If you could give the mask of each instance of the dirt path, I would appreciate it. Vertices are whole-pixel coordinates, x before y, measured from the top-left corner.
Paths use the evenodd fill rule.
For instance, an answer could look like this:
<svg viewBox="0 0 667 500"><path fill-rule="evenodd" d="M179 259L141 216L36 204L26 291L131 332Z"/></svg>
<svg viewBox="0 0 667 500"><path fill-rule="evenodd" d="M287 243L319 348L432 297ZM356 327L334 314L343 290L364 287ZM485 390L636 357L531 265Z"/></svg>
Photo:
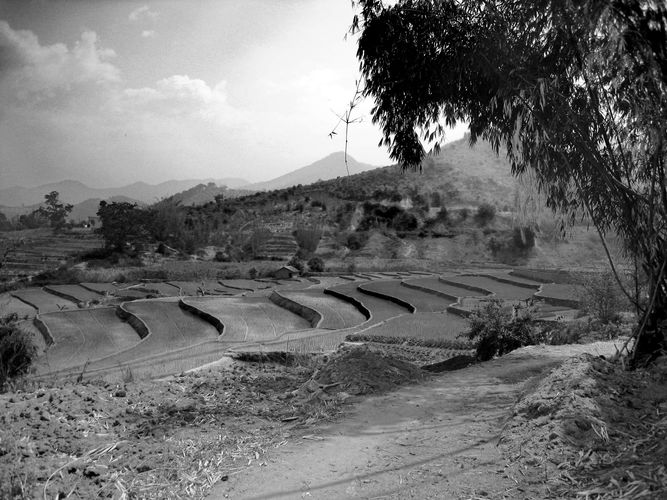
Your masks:
<svg viewBox="0 0 667 500"><path fill-rule="evenodd" d="M609 355L614 353L613 343L598 343L589 345L557 346L535 346L518 350L500 359L455 372L445 373L421 384L407 386L388 394L372 397L355 404L341 421L318 429L268 455L267 466L255 466L216 485L208 498L217 499L319 498L323 499L360 498L404 499L409 498L531 498L531 493L519 491L496 445L503 427L526 381L572 356L582 352Z"/></svg>

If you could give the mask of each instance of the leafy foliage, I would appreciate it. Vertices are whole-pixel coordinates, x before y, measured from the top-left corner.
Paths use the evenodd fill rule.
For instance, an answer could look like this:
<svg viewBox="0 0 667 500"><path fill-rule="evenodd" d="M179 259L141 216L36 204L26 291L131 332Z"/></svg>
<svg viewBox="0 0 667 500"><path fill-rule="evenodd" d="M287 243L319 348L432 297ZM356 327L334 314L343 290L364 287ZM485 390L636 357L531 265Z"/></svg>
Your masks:
<svg viewBox="0 0 667 500"><path fill-rule="evenodd" d="M57 191L53 191L45 195L45 204L37 210L40 216L41 216L48 220L51 226L55 231L59 231L65 224L67 215L72 211L74 205L61 203L59 199L59 194Z"/></svg>
<svg viewBox="0 0 667 500"><path fill-rule="evenodd" d="M32 362L36 356L37 352L29 334L21 329L18 324L18 316L14 313L0 318L0 390L3 390L12 379L27 374L30 368Z"/></svg>
<svg viewBox="0 0 667 500"><path fill-rule="evenodd" d="M444 137L445 125L469 121L471 143L486 138L498 152L503 146L516 175L533 170L539 190L549 206L573 219L584 212L598 229L602 240L610 230L623 237L627 251L638 259L649 281L649 300L642 312L637 334L647 336L636 343L636 353L654 353L663 347L664 334L660 326L667 318L667 142L667 3L643 0L562 2L555 0L500 2L492 0L402 0L386 5L380 0L357 0L360 12L353 22L353 31L360 31L358 50L366 95L374 97L373 120L382 126L384 144L405 168L418 168L425 154L424 144L435 144Z"/></svg>
<svg viewBox="0 0 667 500"><path fill-rule="evenodd" d="M472 341L476 341L477 358L483 361L491 359L495 356L500 356L520 347L536 343L533 313L532 308L524 306L504 306L502 301L496 299L488 302L473 312L469 318L469 330L462 335Z"/></svg>
<svg viewBox="0 0 667 500"><path fill-rule="evenodd" d="M145 211L138 207L136 203L122 202L116 202L108 203L101 200L97 214L99 216L101 223L99 230L105 240L107 247L116 249L121 252L125 250L127 245L135 244L146 238L148 234L148 224L149 220Z"/></svg>
<svg viewBox="0 0 667 500"><path fill-rule="evenodd" d="M322 258L318 256L315 256L310 259L309 259L307 263L308 267L309 270L313 272L322 272L325 270L325 266L324 262Z"/></svg>
<svg viewBox="0 0 667 500"><path fill-rule="evenodd" d="M475 214L475 221L478 225L483 227L487 225L492 222L495 217L495 207L487 203L482 203L478 208Z"/></svg>

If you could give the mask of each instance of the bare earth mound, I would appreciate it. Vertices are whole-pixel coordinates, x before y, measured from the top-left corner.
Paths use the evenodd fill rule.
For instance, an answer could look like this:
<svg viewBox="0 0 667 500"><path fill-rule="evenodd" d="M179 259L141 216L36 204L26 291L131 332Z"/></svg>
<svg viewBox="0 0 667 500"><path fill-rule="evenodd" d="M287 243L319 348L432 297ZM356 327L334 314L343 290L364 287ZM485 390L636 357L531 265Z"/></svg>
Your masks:
<svg viewBox="0 0 667 500"><path fill-rule="evenodd" d="M326 392L330 394L343 392L352 395L360 395L384 392L394 387L425 378L425 374L422 370L414 365L386 355L362 345L363 346L347 346L330 356L314 373L310 380L301 387L298 392L302 394Z"/></svg>
<svg viewBox="0 0 667 500"><path fill-rule="evenodd" d="M667 361L647 372L627 372L617 363L611 363L599 357L583 354L567 361L537 383L516 404L514 414L501 438L504 453L510 462L511 475L517 482L517 498L623 498L627 499L650 498L667 498Z"/></svg>

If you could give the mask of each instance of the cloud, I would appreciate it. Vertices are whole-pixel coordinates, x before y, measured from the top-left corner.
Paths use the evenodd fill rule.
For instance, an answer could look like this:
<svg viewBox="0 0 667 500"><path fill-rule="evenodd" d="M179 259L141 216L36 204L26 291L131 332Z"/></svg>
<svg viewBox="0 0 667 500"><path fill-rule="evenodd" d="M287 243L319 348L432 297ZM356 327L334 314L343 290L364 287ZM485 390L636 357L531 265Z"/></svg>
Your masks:
<svg viewBox="0 0 667 500"><path fill-rule="evenodd" d="M96 32L85 31L71 49L61 43L50 45L41 45L36 35L28 30L13 30L6 21L0 21L0 102L7 99L23 101L44 99L89 85L96 86L120 81L120 73L117 67L108 61L116 56L113 50L99 47Z"/></svg>
<svg viewBox="0 0 667 500"><path fill-rule="evenodd" d="M152 30L143 30L141 33L141 37L146 38L154 38L156 35L156 31Z"/></svg>
<svg viewBox="0 0 667 500"><path fill-rule="evenodd" d="M211 87L204 80L191 78L186 75L175 75L158 81L154 87L146 87L135 89L125 89L119 102L122 111L145 112L162 116L198 118L223 124L230 123L238 118L238 114L229 104L227 100L226 82L222 81Z"/></svg>
<svg viewBox="0 0 667 500"><path fill-rule="evenodd" d="M144 5L134 10L129 14L128 18L130 22L138 22L143 20L147 20L154 21L158 15L158 13L154 11L150 10L149 5Z"/></svg>

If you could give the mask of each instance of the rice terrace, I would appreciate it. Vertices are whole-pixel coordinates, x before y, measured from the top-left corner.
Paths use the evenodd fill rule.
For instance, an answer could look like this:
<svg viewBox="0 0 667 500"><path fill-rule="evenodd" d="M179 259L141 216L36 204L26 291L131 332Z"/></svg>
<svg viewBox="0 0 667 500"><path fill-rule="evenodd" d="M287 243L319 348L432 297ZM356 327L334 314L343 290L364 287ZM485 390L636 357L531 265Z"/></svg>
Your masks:
<svg viewBox="0 0 667 500"><path fill-rule="evenodd" d="M667 497L667 4L645 0L583 1L372 0L300 2L69 1L0 2L0 500L131 499L531 499L634 500Z"/></svg>

